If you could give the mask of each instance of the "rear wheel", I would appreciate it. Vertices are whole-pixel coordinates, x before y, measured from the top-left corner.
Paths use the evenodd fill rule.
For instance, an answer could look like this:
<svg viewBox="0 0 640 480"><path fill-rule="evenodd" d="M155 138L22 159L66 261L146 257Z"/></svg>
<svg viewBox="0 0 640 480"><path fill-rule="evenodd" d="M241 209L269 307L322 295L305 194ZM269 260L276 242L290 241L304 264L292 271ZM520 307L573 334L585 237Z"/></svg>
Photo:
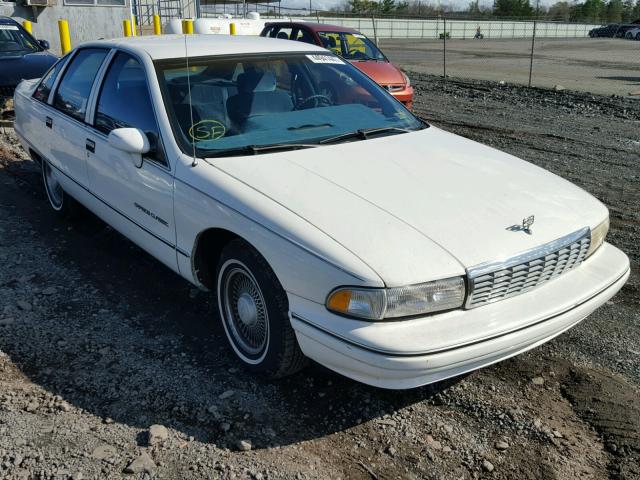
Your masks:
<svg viewBox="0 0 640 480"><path fill-rule="evenodd" d="M48 201L52 209L59 215L63 217L73 218L78 216L82 211L81 205L74 199L65 192L59 180L60 173L45 160L41 160L41 169L44 188Z"/></svg>
<svg viewBox="0 0 640 480"><path fill-rule="evenodd" d="M241 240L234 240L224 248L217 269L217 298L220 315L227 338L234 352L247 369L270 378L279 378L294 373L303 367L306 359L300 350L289 320L287 296L274 273L261 255L247 243Z"/></svg>

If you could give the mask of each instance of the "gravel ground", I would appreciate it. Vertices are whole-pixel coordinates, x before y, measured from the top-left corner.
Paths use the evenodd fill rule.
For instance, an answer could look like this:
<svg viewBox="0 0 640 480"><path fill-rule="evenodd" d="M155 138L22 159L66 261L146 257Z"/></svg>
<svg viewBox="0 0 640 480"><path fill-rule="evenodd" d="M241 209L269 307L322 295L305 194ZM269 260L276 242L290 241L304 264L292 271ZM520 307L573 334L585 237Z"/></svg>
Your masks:
<svg viewBox="0 0 640 480"><path fill-rule="evenodd" d="M564 176L601 198L611 208L611 241L629 253L635 271L621 293L571 331L532 352L448 382L404 392L385 391L360 385L315 365L276 384L260 381L238 369L211 309L208 298L94 218L77 225L52 218L40 187L38 170L19 148L11 131L0 133L0 340L0 479L160 478L329 478L334 479L439 478L558 478L640 478L640 380L639 209L640 104L626 99L524 89L492 83L447 81L414 73L417 112L438 126L513 153Z"/></svg>

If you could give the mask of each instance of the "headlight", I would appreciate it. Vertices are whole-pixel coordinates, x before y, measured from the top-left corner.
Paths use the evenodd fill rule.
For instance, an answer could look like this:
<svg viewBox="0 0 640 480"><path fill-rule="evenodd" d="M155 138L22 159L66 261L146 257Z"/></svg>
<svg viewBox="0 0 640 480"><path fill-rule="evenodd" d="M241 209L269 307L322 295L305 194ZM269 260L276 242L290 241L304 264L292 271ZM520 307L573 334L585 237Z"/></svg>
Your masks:
<svg viewBox="0 0 640 480"><path fill-rule="evenodd" d="M461 307L465 297L465 283L461 276L448 279L440 280L411 286L382 289L376 288L366 288L346 287L335 290L327 297L326 306L329 310L339 314L373 320L378 320L418 315Z"/></svg>
<svg viewBox="0 0 640 480"><path fill-rule="evenodd" d="M609 218L607 215L607 218L591 231L590 247L588 251L586 256L587 258L595 252L604 242L609 230Z"/></svg>
<svg viewBox="0 0 640 480"><path fill-rule="evenodd" d="M407 87L408 87L412 84L411 83L409 78L403 71L402 74L405 80L406 86Z"/></svg>

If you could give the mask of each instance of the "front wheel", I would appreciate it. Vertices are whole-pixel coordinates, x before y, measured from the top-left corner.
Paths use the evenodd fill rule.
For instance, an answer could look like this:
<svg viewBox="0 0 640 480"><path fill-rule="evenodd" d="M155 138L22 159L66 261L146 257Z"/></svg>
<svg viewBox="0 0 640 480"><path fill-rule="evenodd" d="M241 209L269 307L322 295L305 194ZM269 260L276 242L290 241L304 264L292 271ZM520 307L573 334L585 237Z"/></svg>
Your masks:
<svg viewBox="0 0 640 480"><path fill-rule="evenodd" d="M241 240L234 240L224 248L217 269L217 298L220 315L227 338L235 354L250 371L261 374L269 378L280 378L294 373L303 367L306 359L300 350L289 320L287 296L274 273L265 260L252 246Z"/></svg>

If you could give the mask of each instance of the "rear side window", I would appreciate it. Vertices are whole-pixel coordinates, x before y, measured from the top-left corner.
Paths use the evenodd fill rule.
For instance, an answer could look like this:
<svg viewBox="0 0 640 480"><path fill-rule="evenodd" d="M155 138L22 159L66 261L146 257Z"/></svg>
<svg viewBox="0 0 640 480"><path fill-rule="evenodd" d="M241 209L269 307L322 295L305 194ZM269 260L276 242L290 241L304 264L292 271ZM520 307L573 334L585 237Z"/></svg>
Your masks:
<svg viewBox="0 0 640 480"><path fill-rule="evenodd" d="M115 128L137 128L141 130L147 135L152 149L147 156L166 164L160 145L160 138L152 104L148 89L144 67L134 58L127 54L120 52L114 58L105 77L98 100L94 124L95 128L107 134Z"/></svg>
<svg viewBox="0 0 640 480"><path fill-rule="evenodd" d="M274 28L270 34L271 37L274 37L280 39L290 40L292 36L292 28L290 27L283 27L279 28Z"/></svg>
<svg viewBox="0 0 640 480"><path fill-rule="evenodd" d="M67 61L69 57L65 57L60 60L47 72L34 92L33 97L41 101L46 103L48 99L50 92L57 77L63 67Z"/></svg>
<svg viewBox="0 0 640 480"><path fill-rule="evenodd" d="M69 115L77 120L84 121L86 111L90 92L97 73L104 59L107 54L107 50L101 49L81 49L72 60L64 74L55 94L54 103L54 107Z"/></svg>

